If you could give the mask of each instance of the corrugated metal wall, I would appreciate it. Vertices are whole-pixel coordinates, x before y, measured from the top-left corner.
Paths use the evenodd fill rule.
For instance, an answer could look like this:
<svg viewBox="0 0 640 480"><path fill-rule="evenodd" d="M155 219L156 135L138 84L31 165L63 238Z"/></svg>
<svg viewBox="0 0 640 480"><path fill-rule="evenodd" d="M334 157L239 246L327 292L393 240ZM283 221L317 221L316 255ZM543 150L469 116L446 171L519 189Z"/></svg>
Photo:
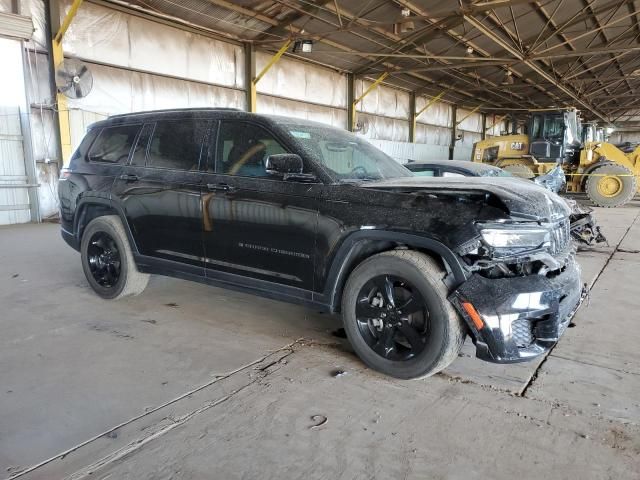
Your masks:
<svg viewBox="0 0 640 480"><path fill-rule="evenodd" d="M626 132L613 132L609 138L609 142L614 144L618 144L622 143L629 142L633 144L640 143L640 132Z"/></svg>
<svg viewBox="0 0 640 480"><path fill-rule="evenodd" d="M0 225L29 222L31 218L28 189L28 179L25 164L19 107L0 107Z"/></svg>

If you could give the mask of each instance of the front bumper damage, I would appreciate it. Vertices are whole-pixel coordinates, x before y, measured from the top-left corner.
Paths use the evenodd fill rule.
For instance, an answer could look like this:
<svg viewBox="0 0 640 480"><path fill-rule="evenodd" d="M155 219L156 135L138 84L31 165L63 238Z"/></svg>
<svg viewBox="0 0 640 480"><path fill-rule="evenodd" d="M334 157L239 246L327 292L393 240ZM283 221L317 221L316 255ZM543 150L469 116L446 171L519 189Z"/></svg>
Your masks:
<svg viewBox="0 0 640 480"><path fill-rule="evenodd" d="M453 292L449 298L474 333L477 358L496 363L512 363L530 360L548 351L559 339L564 332L573 316L588 293L586 285L581 282L579 267L572 254L560 272L553 276L536 275L491 279L475 273L464 283ZM477 314L475 322L468 310L470 303Z"/></svg>

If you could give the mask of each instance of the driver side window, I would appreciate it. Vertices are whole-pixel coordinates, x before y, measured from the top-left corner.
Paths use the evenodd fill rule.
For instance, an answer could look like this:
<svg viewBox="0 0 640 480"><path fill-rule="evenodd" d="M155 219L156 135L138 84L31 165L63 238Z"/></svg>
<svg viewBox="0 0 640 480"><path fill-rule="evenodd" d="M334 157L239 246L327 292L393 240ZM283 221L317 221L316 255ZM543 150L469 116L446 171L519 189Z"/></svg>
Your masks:
<svg viewBox="0 0 640 480"><path fill-rule="evenodd" d="M223 174L250 177L268 177L265 167L265 160L269 155L287 153L284 147L267 131L263 128L249 123L226 121L221 124L218 138L216 171Z"/></svg>

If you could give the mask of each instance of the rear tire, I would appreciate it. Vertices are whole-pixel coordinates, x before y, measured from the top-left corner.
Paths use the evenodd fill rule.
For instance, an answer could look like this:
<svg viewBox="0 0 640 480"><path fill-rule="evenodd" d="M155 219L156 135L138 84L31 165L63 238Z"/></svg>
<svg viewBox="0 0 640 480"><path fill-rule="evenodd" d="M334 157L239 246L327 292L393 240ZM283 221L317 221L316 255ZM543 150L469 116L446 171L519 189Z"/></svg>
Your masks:
<svg viewBox="0 0 640 480"><path fill-rule="evenodd" d="M622 165L614 164L608 164L595 168L587 178L586 183L586 193L590 200L596 205L601 207L610 208L621 206L630 201L634 196L637 190L637 180L631 171Z"/></svg>
<svg viewBox="0 0 640 480"><path fill-rule="evenodd" d="M355 351L365 364L371 368L396 378L411 379L430 376L444 369L457 357L466 336L466 327L447 298L447 289L443 282L446 272L430 257L419 252L407 250L397 250L374 255L357 266L348 279L342 296L342 313L346 334ZM388 301L388 284L393 286L390 291L393 301ZM380 294L376 292L376 285L381 285ZM398 308L390 308L390 303Z"/></svg>
<svg viewBox="0 0 640 480"><path fill-rule="evenodd" d="M117 299L128 296L140 294L146 288L150 275L138 272L124 227L119 217L115 215L98 217L92 220L85 229L81 242L81 259L84 272L88 282L95 292L104 299Z"/></svg>

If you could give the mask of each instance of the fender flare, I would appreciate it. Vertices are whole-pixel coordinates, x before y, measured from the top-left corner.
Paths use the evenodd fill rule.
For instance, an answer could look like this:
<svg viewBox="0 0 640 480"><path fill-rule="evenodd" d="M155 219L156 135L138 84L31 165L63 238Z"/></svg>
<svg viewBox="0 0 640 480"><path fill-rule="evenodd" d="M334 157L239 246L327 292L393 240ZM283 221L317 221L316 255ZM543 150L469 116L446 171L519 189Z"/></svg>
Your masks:
<svg viewBox="0 0 640 480"><path fill-rule="evenodd" d="M100 205L116 211L122 222L134 255L138 253L138 249L123 209L108 198L98 196L84 195L79 201L75 210L73 230L73 233L79 248L81 240L79 226L84 220L87 208L92 205Z"/></svg>
<svg viewBox="0 0 640 480"><path fill-rule="evenodd" d="M465 282L468 276L458 256L448 247L439 241L432 238L400 232L383 230L359 230L349 235L342 243L335 255L328 273L323 294L332 312L338 311L341 300L343 287L351 270L347 268L353 264L357 245L369 241L387 241L401 244L430 251L439 256L453 275L456 287Z"/></svg>

